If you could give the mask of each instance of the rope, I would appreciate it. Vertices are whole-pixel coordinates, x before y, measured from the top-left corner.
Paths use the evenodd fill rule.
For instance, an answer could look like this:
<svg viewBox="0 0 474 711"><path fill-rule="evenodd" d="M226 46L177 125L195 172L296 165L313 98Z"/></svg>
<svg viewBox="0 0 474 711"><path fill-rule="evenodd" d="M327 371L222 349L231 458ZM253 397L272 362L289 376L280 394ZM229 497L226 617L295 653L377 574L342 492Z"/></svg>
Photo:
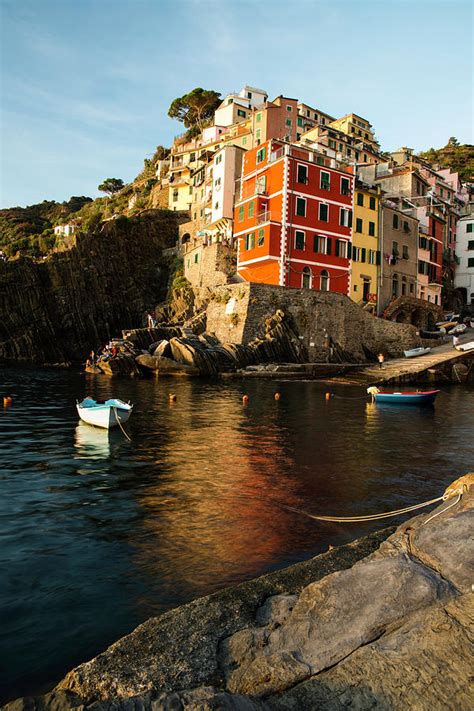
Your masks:
<svg viewBox="0 0 474 711"><path fill-rule="evenodd" d="M117 422L119 426L126 438L130 441L132 441L124 429L117 415L116 409L117 408L113 407L114 414Z"/></svg>
<svg viewBox="0 0 474 711"><path fill-rule="evenodd" d="M444 509L441 509L443 510L437 512L427 519L422 525L424 525L433 519L437 516L443 513L455 505L460 501L462 494L461 490L458 493L457 500L455 501Z"/></svg>
<svg viewBox="0 0 474 711"><path fill-rule="evenodd" d="M433 499L422 503L383 513L363 516L343 517L314 515L304 511L280 503L281 507L297 512L315 520L331 522L349 523L369 521L373 521L403 514L431 505L440 501L445 501L446 499L445 495ZM460 499L461 493L458 494Z"/></svg>

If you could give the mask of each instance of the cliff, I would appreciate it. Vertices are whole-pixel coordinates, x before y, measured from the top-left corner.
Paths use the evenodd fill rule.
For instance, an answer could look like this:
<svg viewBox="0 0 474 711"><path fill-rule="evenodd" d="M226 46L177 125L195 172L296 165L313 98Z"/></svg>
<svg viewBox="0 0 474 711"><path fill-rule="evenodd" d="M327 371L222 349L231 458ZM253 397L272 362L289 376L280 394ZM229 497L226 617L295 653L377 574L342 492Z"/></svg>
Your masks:
<svg viewBox="0 0 474 711"><path fill-rule="evenodd" d="M142 322L147 309L152 308L166 297L171 260L162 251L175 245L178 233L176 215L164 210L150 210L131 220L124 217L105 223L97 234L79 234L74 247L68 251L52 254L42 261L35 261L25 257L0 262L0 362L59 363L82 360L89 349L94 348L125 328L135 327Z"/></svg>

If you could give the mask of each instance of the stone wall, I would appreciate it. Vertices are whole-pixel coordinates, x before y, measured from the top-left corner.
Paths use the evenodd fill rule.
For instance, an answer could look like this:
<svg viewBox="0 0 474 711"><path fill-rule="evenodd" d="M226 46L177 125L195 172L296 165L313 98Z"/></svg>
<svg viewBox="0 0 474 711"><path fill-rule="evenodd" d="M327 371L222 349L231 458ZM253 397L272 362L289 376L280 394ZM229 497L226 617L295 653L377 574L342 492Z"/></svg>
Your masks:
<svg viewBox="0 0 474 711"><path fill-rule="evenodd" d="M235 274L236 266L236 254L235 249L224 243L217 242L208 245L198 244L192 247L185 244L186 249L184 256L184 275L194 287L213 287L227 283L230 277Z"/></svg>
<svg viewBox="0 0 474 711"><path fill-rule="evenodd" d="M266 319L280 309L293 317L296 332L307 349L310 362L325 361L329 356L329 346L325 333L331 338L336 348L350 360L363 362L371 355L382 351L388 356L401 355L403 350L422 345L416 329L410 325L390 322L367 313L345 295L304 289L296 289L260 284L241 283L228 285L215 290L207 309L207 332L212 333L221 341L247 344L255 338L264 335Z"/></svg>

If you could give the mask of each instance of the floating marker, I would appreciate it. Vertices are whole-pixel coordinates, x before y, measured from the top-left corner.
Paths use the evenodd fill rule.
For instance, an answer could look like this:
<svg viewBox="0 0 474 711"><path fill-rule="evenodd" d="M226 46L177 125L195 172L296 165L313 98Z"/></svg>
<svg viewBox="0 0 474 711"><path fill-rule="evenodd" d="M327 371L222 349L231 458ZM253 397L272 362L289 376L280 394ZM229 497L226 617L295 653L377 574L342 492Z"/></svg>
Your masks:
<svg viewBox="0 0 474 711"><path fill-rule="evenodd" d="M242 400L244 404L248 403L249 401L249 396L247 395L243 395Z"/></svg>
<svg viewBox="0 0 474 711"><path fill-rule="evenodd" d="M274 396L275 400L278 401L280 400L281 396L282 395L278 392L276 392Z"/></svg>
<svg viewBox="0 0 474 711"><path fill-rule="evenodd" d="M331 393L329 392L328 391L325 395L326 402L327 400L328 402L331 398Z"/></svg>

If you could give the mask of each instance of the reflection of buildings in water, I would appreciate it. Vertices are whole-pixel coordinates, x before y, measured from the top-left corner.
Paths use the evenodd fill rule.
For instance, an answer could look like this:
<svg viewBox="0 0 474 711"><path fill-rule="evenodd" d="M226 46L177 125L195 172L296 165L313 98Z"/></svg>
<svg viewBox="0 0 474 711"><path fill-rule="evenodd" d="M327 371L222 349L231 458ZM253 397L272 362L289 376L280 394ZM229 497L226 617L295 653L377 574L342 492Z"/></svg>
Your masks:
<svg viewBox="0 0 474 711"><path fill-rule="evenodd" d="M146 515L141 535L133 536L136 564L161 583L165 580L196 596L252 576L293 550L292 540L299 530L294 525L294 514L276 507L273 502L296 503L294 480L285 477L284 472L292 468L294 462L283 452L281 432L260 410L257 427L251 412L242 410L241 403L227 393L223 397L217 396L212 403L212 412L203 411L198 403L194 418L189 416L194 406L182 404L183 414L176 408L169 414L174 423L172 440L168 442L162 460L164 472L154 484L143 490L139 501ZM181 438L186 438L185 456L178 445ZM182 418L189 426L182 430L178 421ZM210 427L209 417L215 425Z"/></svg>
<svg viewBox="0 0 474 711"><path fill-rule="evenodd" d="M103 459L107 459L110 455L109 431L92 426L80 421L77 426L75 432L75 440L74 445L76 450L75 455L75 459L92 459L96 460Z"/></svg>

